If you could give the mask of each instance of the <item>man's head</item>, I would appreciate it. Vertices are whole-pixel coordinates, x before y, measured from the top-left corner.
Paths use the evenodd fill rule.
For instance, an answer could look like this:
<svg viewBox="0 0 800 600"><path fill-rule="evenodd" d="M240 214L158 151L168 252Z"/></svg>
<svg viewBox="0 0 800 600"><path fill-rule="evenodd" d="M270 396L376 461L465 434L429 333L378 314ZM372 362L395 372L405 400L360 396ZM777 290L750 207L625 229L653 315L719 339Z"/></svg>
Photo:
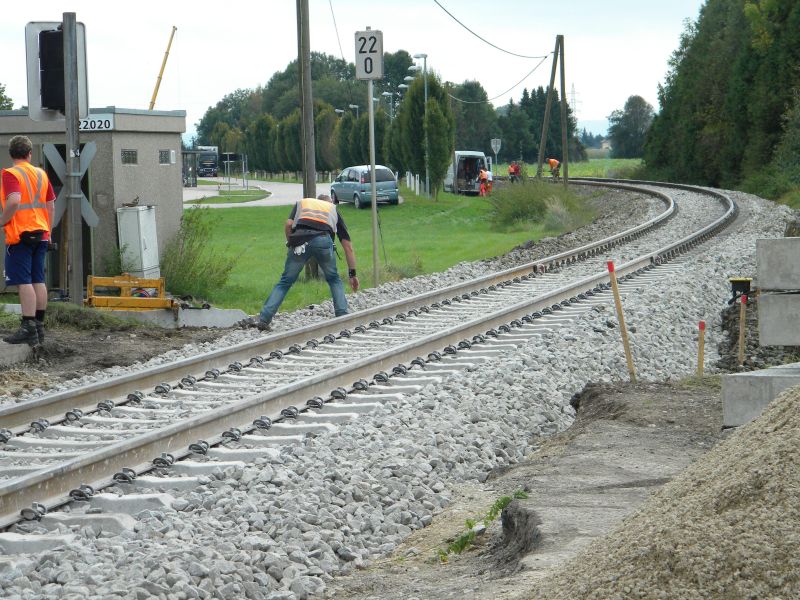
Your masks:
<svg viewBox="0 0 800 600"><path fill-rule="evenodd" d="M21 135L11 137L9 144L9 153L12 159L19 160L23 160L28 158L32 151L32 143L28 137Z"/></svg>
<svg viewBox="0 0 800 600"><path fill-rule="evenodd" d="M325 194L321 194L319 195L318 195L317 199L329 202L333 203L332 202L332 200L330 196Z"/></svg>

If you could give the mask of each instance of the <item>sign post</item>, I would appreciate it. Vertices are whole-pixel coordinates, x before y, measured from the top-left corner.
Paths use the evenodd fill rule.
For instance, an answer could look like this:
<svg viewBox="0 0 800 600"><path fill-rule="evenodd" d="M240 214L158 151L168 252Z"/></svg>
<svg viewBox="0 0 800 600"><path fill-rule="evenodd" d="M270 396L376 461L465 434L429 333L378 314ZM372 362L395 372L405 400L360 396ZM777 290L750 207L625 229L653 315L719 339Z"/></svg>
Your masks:
<svg viewBox="0 0 800 600"><path fill-rule="evenodd" d="M501 138L492 138L491 141L491 147L493 152L495 156L495 168L494 166L495 175L497 175L497 163L498 161L497 156L501 148Z"/></svg>
<svg viewBox="0 0 800 600"><path fill-rule="evenodd" d="M372 30L368 26L365 31L355 32L356 79L368 81L367 102L369 109L369 144L372 206L372 242L373 264L373 284L376 288L379 284L378 253L378 229L375 148L374 123L373 81L383 79L383 40L381 31Z"/></svg>

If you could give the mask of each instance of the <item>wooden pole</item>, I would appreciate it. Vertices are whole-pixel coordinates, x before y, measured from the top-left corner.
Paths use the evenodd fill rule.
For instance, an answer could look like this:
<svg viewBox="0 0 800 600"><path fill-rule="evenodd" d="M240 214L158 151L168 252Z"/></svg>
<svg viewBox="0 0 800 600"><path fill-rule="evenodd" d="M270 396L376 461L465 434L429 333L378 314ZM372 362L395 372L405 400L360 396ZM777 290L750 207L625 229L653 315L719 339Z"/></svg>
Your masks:
<svg viewBox="0 0 800 600"><path fill-rule="evenodd" d="M738 350L738 365L742 366L744 362L745 348L745 338L746 316L747 295L742 295L740 301L739 329Z"/></svg>
<svg viewBox="0 0 800 600"><path fill-rule="evenodd" d="M568 188L568 133L567 110L567 100L565 88L565 72L564 49L564 36L559 34L558 38L560 49L560 80L561 98L560 107L561 129L562 153L563 175L562 179L564 187Z"/></svg>
<svg viewBox="0 0 800 600"><path fill-rule="evenodd" d="M697 374L698 379L703 376L704 368L704 348L705 326L705 321L701 320L699 323L699 340L698 355Z"/></svg>
<svg viewBox="0 0 800 600"><path fill-rule="evenodd" d="M542 174L542 167L549 124L549 117L552 104L552 95L554 88L555 78L560 45L560 36L557 36L555 46L549 86L547 90L547 94L545 111L539 149L537 167L537 172L536 177L541 180Z"/></svg>
<svg viewBox="0 0 800 600"><path fill-rule="evenodd" d="M636 383L636 377L634 365L630 349L621 301L613 261L608 261L607 265L610 277L615 303L626 359L628 369L632 383Z"/></svg>

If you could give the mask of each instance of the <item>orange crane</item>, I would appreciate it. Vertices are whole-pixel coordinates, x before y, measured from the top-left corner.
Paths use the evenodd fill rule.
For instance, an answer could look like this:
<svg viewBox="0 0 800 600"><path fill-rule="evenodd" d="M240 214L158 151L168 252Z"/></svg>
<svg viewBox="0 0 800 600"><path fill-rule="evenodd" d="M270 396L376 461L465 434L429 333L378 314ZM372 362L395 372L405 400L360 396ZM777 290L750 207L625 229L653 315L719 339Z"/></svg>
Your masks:
<svg viewBox="0 0 800 600"><path fill-rule="evenodd" d="M154 91L149 106L149 110L153 110L155 104L161 81L164 70L166 65L169 53L171 46L177 27L173 26L170 36L168 44L162 64L157 79Z"/></svg>

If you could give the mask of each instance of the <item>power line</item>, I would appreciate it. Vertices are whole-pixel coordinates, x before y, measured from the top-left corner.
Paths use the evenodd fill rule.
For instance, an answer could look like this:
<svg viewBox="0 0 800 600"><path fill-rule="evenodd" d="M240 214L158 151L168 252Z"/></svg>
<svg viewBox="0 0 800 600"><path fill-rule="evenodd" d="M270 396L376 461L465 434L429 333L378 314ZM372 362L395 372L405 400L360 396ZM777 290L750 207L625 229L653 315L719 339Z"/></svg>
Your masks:
<svg viewBox="0 0 800 600"><path fill-rule="evenodd" d="M346 59L345 59L338 30L338 28L335 17L335 13L332 4L332 0L329 0L329 4L333 21L335 31L337 38L338 46L339 44L340 53L344 62L347 63Z"/></svg>
<svg viewBox="0 0 800 600"><path fill-rule="evenodd" d="M522 83L539 68L548 57L550 55L547 55L541 58L540 62L536 64L532 70L527 73L524 77L510 88L495 97L480 101L469 101L460 99L448 93L447 94L449 97L459 102L466 104L479 104L488 103L503 96L518 86Z"/></svg>
<svg viewBox="0 0 800 600"><path fill-rule="evenodd" d="M501 51L510 55L520 57L520 58L535 59L545 58L548 56L531 56L518 54L504 49L488 41L469 28L445 8L438 0L433 1L447 14L460 25L476 37L487 44Z"/></svg>

